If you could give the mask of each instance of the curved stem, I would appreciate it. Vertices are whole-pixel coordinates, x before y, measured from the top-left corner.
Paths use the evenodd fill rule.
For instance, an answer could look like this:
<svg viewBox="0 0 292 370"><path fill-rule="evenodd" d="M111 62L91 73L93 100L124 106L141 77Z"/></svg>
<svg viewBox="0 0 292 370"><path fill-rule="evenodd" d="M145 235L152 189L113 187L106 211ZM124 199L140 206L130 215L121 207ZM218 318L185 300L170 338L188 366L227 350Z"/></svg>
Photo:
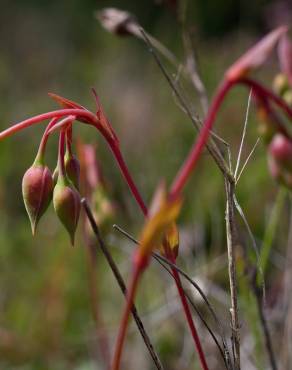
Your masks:
<svg viewBox="0 0 292 370"><path fill-rule="evenodd" d="M174 198L180 194L197 162L205 146L210 134L218 111L226 95L234 84L234 81L226 81L224 80L220 86L211 105L198 137L190 151L189 154L175 178L171 186L170 192L170 196Z"/></svg>
<svg viewBox="0 0 292 370"><path fill-rule="evenodd" d="M138 189L137 188L135 183L131 175L125 162L119 147L116 143L107 139L107 141L117 162L124 177L130 189L140 208L144 216L146 217L148 213L148 211L144 201Z"/></svg>
<svg viewBox="0 0 292 370"><path fill-rule="evenodd" d="M49 134L50 129L57 123L58 119L59 118L53 118L49 123L46 128L41 140L35 161L42 161L42 160L44 156Z"/></svg>
<svg viewBox="0 0 292 370"><path fill-rule="evenodd" d="M0 140L12 135L17 132L22 130L35 124L37 124L45 120L55 118L59 118L70 115L74 115L78 118L83 117L89 120L92 125L98 125L98 119L94 114L89 111L81 109L61 109L59 110L53 111L41 114L30 118L20 122L8 128L0 133Z"/></svg>
<svg viewBox="0 0 292 370"><path fill-rule="evenodd" d="M265 97L271 100L281 108L289 117L290 118L292 118L292 110L289 106L282 98L275 94L269 89L268 89L261 84L254 80L249 78L242 78L235 82L237 84L242 84L247 85L253 89L255 91L261 96Z"/></svg>
<svg viewBox="0 0 292 370"><path fill-rule="evenodd" d="M130 285L126 297L126 306L125 306L120 326L118 336L116 342L115 351L111 368L111 370L118 370L120 366L122 352L125 340L128 324L129 318L133 305L134 298L138 284L138 282L141 276L142 271L138 268L134 266L134 271L133 269Z"/></svg>

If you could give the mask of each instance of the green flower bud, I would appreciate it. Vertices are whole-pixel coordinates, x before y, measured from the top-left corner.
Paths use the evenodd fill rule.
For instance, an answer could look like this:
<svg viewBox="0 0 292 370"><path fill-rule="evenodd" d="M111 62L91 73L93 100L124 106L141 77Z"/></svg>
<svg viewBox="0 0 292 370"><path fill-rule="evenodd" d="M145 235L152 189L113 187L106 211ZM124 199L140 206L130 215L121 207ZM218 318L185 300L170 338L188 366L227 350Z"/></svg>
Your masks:
<svg viewBox="0 0 292 370"><path fill-rule="evenodd" d="M61 222L69 233L72 245L74 245L74 241L75 233L77 226L80 214L80 200L81 202L80 196L76 189L72 186L68 180L61 177L59 177L58 181L55 187L53 195L53 200L54 208Z"/></svg>
<svg viewBox="0 0 292 370"><path fill-rule="evenodd" d="M30 221L33 235L35 234L37 225L42 215L44 214L48 207L52 198L53 188L54 187L52 174L48 167L44 166L40 163L36 163L28 169L24 175L22 182L22 190L23 198L26 210L28 214Z"/></svg>
<svg viewBox="0 0 292 370"><path fill-rule="evenodd" d="M65 169L68 180L70 180L77 190L79 190L80 184L80 165L79 161L76 156L72 155L71 156L66 154L65 161ZM53 174L54 184L57 184L59 172L58 169L58 165L55 169Z"/></svg>
<svg viewBox="0 0 292 370"><path fill-rule="evenodd" d="M65 160L65 170L68 178L73 184L77 190L79 190L80 182L80 165L79 161L76 156L72 155L66 155Z"/></svg>

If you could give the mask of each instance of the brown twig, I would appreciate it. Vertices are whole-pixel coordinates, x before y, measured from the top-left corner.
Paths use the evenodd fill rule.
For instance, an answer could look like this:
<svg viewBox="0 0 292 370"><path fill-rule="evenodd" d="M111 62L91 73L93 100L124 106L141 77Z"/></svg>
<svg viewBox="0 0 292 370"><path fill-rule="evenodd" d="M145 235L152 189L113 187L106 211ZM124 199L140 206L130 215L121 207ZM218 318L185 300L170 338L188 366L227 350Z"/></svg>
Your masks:
<svg viewBox="0 0 292 370"><path fill-rule="evenodd" d="M240 351L239 320L238 316L237 293L236 264L235 259L235 229L234 206L234 183L230 183L227 178L225 180L226 202L226 234L227 240L228 262L229 281L230 285L231 303L230 314L231 312L231 319L232 341L233 346L234 362L235 370L240 370Z"/></svg>
<svg viewBox="0 0 292 370"><path fill-rule="evenodd" d="M107 261L121 290L125 297L127 291L125 283L121 274L109 251L104 242L100 234L99 229L95 221L92 213L85 198L84 197L81 201L82 204L89 221L92 229L98 242L99 246ZM150 354L157 369L159 370L163 370L163 367L156 352L146 331L134 304L131 311L139 331Z"/></svg>

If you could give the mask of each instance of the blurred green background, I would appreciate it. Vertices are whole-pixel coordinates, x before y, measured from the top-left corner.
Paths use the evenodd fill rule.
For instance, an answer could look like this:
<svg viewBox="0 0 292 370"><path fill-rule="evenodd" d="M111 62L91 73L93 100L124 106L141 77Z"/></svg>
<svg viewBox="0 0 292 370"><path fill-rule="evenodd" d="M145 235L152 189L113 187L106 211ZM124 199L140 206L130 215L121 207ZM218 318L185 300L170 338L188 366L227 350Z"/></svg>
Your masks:
<svg viewBox="0 0 292 370"><path fill-rule="evenodd" d="M46 94L53 92L74 100L94 111L96 107L89 88L95 86L105 110L120 138L122 151L147 203L161 177L170 183L194 140L195 131L191 123L177 105L169 87L143 42L130 37L120 38L105 31L93 15L104 7L116 7L133 12L144 28L171 49L183 63L185 55L182 44L181 29L175 14L176 1L108 1L78 0L65 1L1 0L0 25L0 121L1 129L32 115L55 109L55 104ZM0 348L0 369L63 369L86 370L104 367L90 308L86 254L81 229L74 248L70 247L67 235L50 207L40 223L37 235L33 239L21 196L21 180L26 169L32 164L44 127L43 123L5 140L0 145ZM187 22L193 33L202 78L211 97L226 68L249 46L269 30L283 22L291 22L291 9L288 1L193 0L187 5ZM222 177L209 155L205 154L187 188L184 207L179 222L181 230L181 265L198 278L210 278L222 294L222 302L209 294L222 318L228 321L227 282L226 262L213 274L213 260L225 252L224 187ZM150 333L167 369L192 369L193 350L183 363L184 338L188 335L182 315L177 314L172 322L171 303L175 292L164 293L172 285L170 280L158 267L152 266L143 281L143 297L138 296L138 303ZM237 189L237 195L259 244L263 238L278 189L268 174L264 147L261 142L242 176ZM109 187L109 196L115 202L117 211L113 221L137 236L143 222L140 212L130 195L108 149L97 131L77 124L74 134L84 141L97 145L97 154ZM123 299L100 253L97 255L98 305L110 344L113 345L123 303ZM230 143L234 164L240 142L249 92L239 87L230 95L221 112L216 131ZM268 298L280 284L288 229L288 200L281 211L281 220L273 241L276 263L270 263L267 279ZM130 267L129 242L109 228L103 232L126 278ZM149 369L153 368L140 338L133 326L129 336L133 356L128 352L127 369L138 368ZM252 108L243 156L248 155L257 137L257 118ZM258 76L269 86L277 70L277 60L273 57ZM189 84L183 86L194 111L201 114L198 96ZM55 137L49 140L48 163L54 170L57 151L57 141ZM245 243L249 239L239 218L239 241ZM251 331L242 317L243 332ZM177 73L165 60L165 67L172 73ZM160 320L158 310L165 310Z"/></svg>

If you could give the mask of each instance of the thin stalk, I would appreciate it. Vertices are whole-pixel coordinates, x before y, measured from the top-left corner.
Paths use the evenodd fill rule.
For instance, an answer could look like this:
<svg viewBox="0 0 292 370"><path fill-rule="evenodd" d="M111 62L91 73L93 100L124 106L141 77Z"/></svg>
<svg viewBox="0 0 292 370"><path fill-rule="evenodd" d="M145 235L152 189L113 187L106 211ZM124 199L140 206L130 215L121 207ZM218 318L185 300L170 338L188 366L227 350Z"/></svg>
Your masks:
<svg viewBox="0 0 292 370"><path fill-rule="evenodd" d="M223 81L219 88L211 105L198 137L190 151L190 152L178 173L175 178L171 186L170 196L174 198L180 194L197 162L206 144L208 139L216 117L218 111L226 95L234 84L234 81Z"/></svg>
<svg viewBox="0 0 292 370"><path fill-rule="evenodd" d="M41 160L44 156L47 143L49 136L49 130L57 123L58 119L59 118L53 118L49 123L46 128L41 140L36 158L36 160Z"/></svg>
<svg viewBox="0 0 292 370"><path fill-rule="evenodd" d="M237 282L236 273L235 250L235 231L234 208L234 184L229 183L229 181L225 179L226 199L226 234L227 240L228 262L228 269L230 289L231 299L231 306L230 310L231 316L232 341L233 347L234 360L235 370L240 370L240 340L239 331L240 327L239 324L237 296Z"/></svg>

